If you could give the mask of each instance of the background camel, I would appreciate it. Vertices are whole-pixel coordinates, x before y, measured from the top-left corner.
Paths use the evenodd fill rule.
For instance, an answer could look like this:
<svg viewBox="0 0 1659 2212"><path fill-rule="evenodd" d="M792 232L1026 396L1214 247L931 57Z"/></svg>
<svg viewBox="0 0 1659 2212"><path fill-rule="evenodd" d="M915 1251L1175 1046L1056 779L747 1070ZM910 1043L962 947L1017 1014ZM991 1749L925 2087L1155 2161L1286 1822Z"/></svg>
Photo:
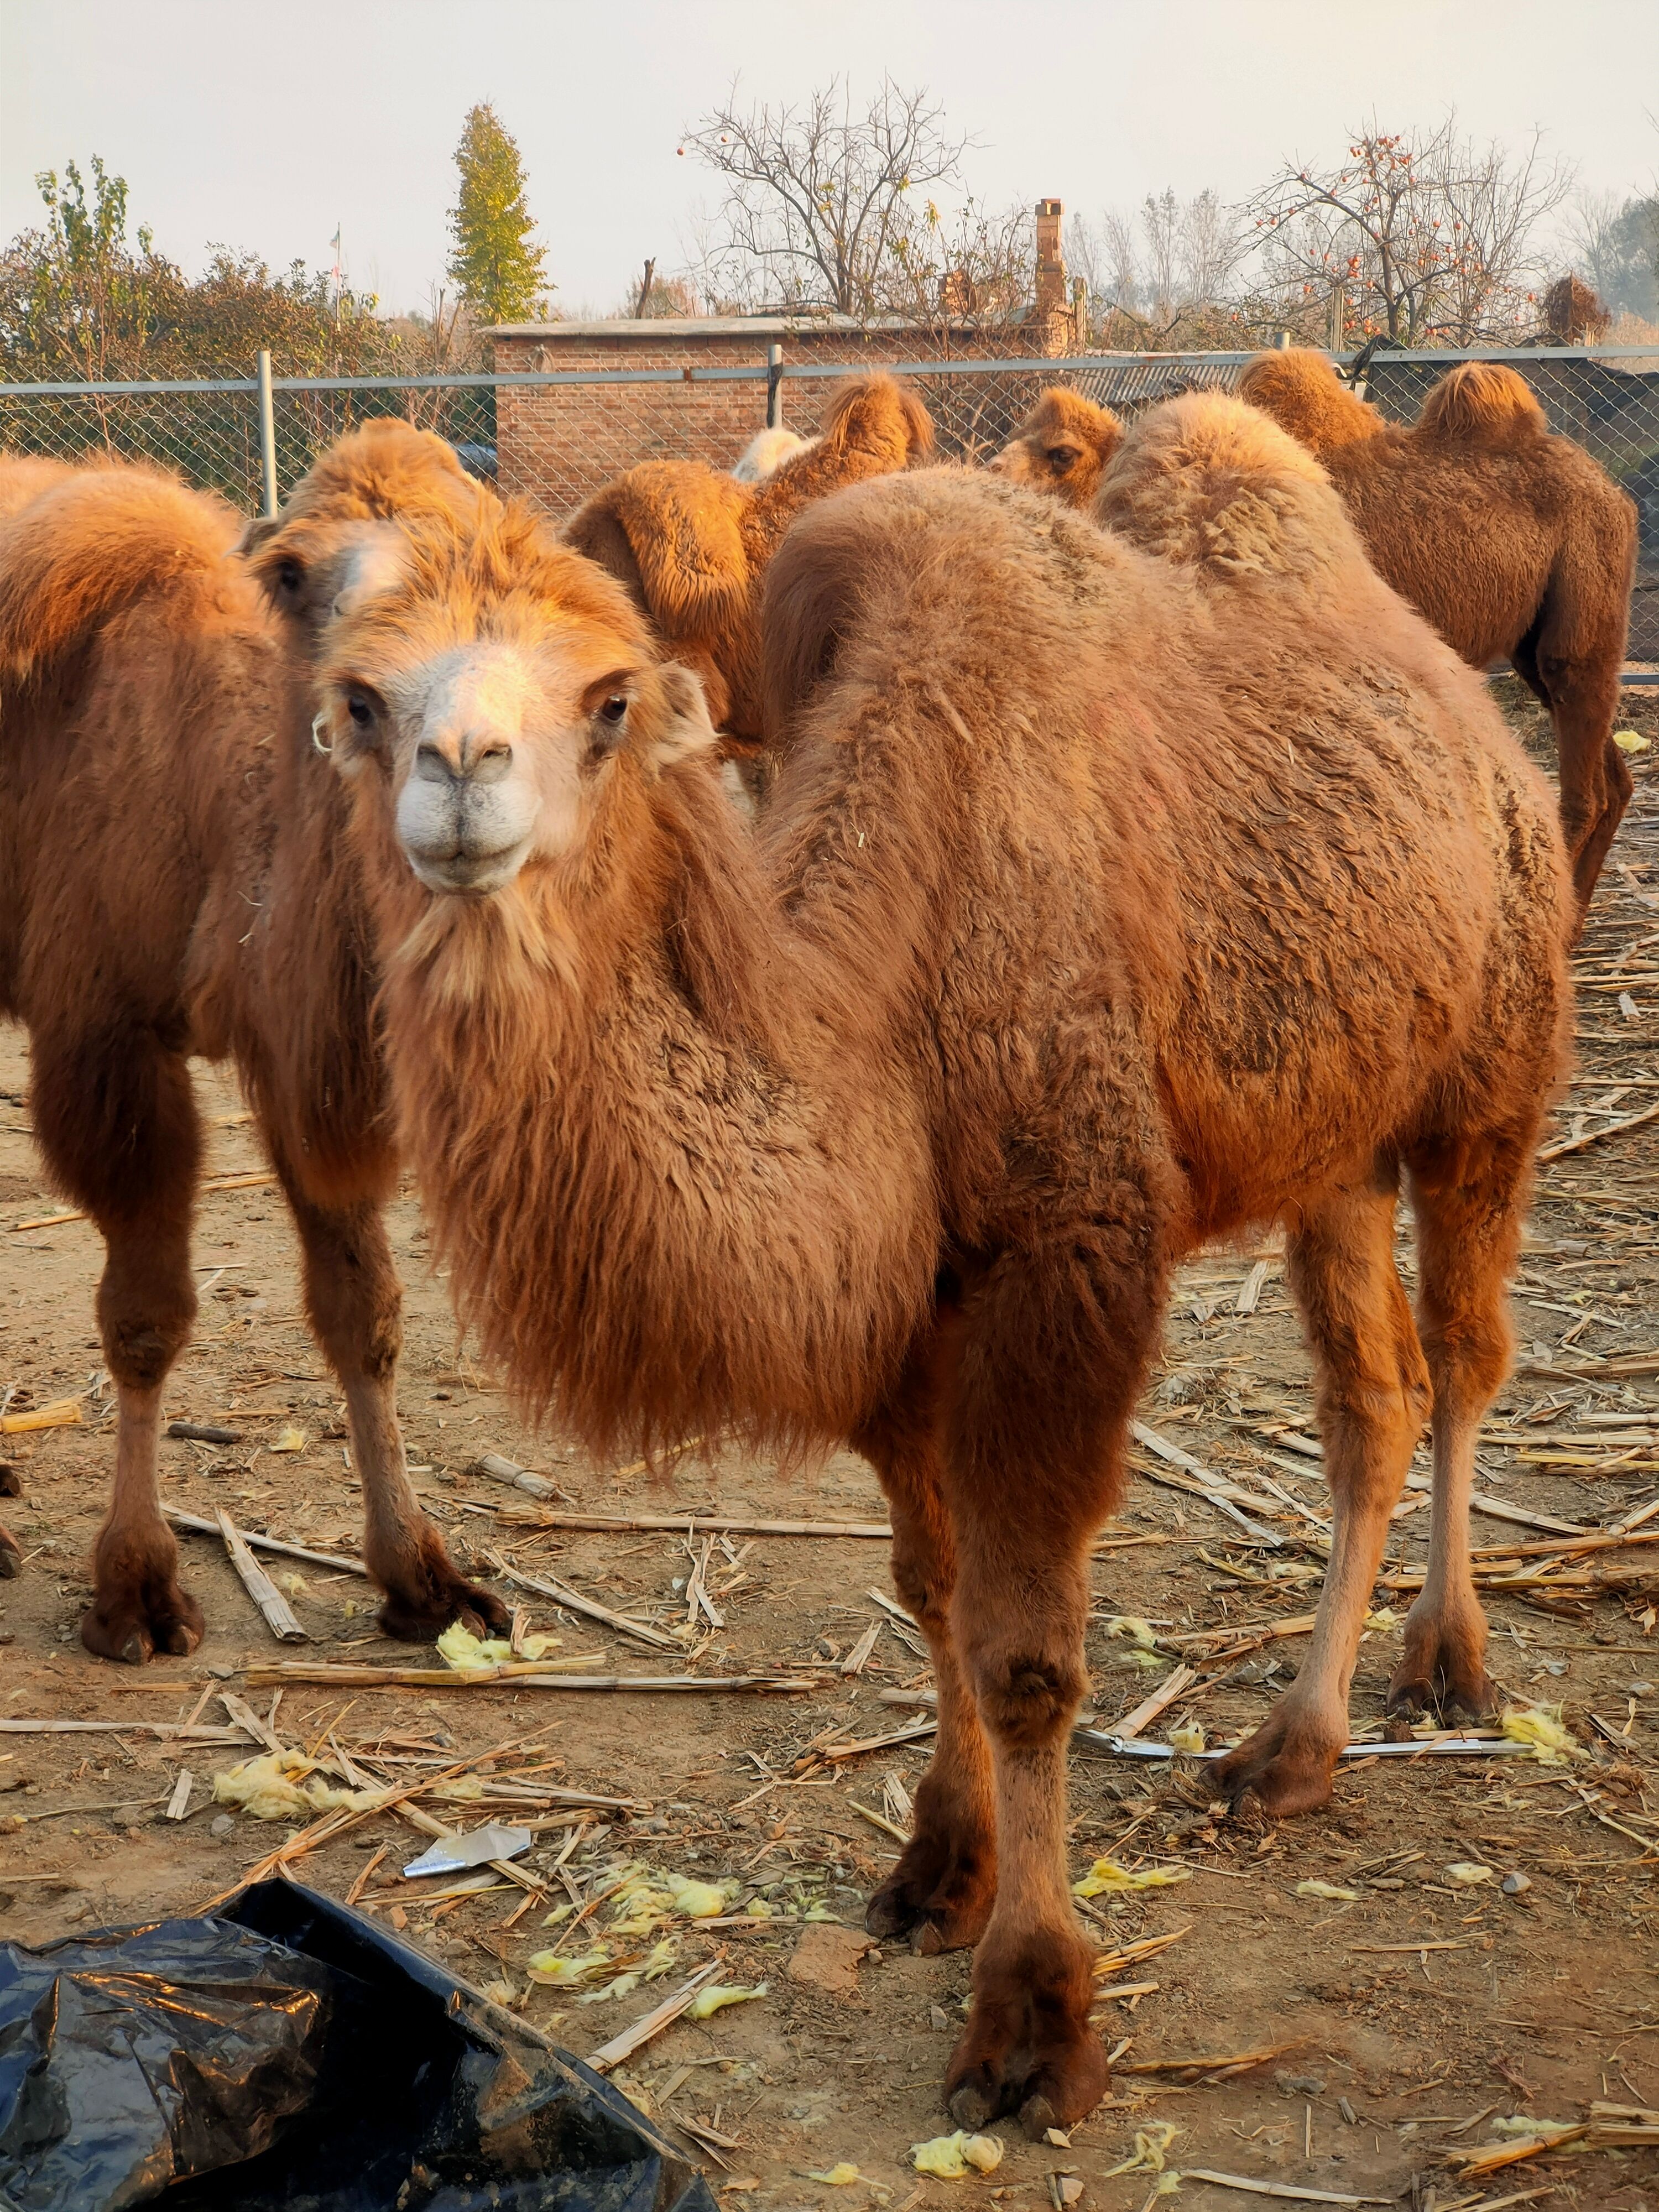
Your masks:
<svg viewBox="0 0 1659 2212"><path fill-rule="evenodd" d="M351 775L386 963L386 1039L399 1121L460 1310L532 1404L553 1401L598 1453L733 1431L774 1443L850 1439L876 1464L892 1504L897 1586L930 1640L940 1729L912 1842L868 1909L873 1930L978 1948L972 2009L946 2081L959 2124L1015 2107L1034 2131L1086 2112L1108 2079L1065 1864L1065 1746L1083 1689L1087 1548L1122 1494L1124 1430L1158 1335L1170 1267L1200 1243L1278 1218L1320 1368L1325 1463L1335 1492L1331 1565L1305 1666L1262 1727L1214 1770L1214 1787L1285 1814L1322 1802L1347 1729L1346 1693L1386 1528L1435 1385L1436 1549L1391 1692L1395 1704L1489 1700L1466 1537L1475 1433L1510 1348L1504 1297L1534 1148L1568 1023L1564 859L1549 796L1472 675L1376 576L1318 465L1252 410L1211 395L1163 408L1132 431L1102 493L1109 532L983 473L937 470L859 485L800 516L768 576L768 714L781 750L778 787L752 841L723 801L697 680L659 654L627 592L510 508L463 538L416 531L414 561L327 636L322 690L337 762ZM1394 1268L1393 1220L1402 1170L1419 1218L1421 1340Z"/></svg>
<svg viewBox="0 0 1659 2212"><path fill-rule="evenodd" d="M463 524L485 502L439 441L388 422L367 428L318 463L279 523L254 526L277 615L234 550L242 523L228 508L140 468L58 472L0 531L0 1006L31 1030L33 1125L53 1184L95 1219L107 1247L97 1317L118 1406L114 1484L82 1638L99 1656L133 1662L195 1648L203 1614L178 1582L176 1543L160 1513L158 1446L162 1389L195 1316L189 1232L203 1146L187 1058L234 1056L304 1246L307 1311L343 1387L367 1518L366 1561L387 1595L381 1622L391 1634L428 1638L459 1612L501 1624L507 1609L461 1578L410 1488L394 1404L401 1298L379 1211L396 1180L373 1020L374 957L362 898L341 847L346 793L312 742L307 686L310 626L350 595L377 556L379 518L411 507Z"/></svg>
<svg viewBox="0 0 1659 2212"><path fill-rule="evenodd" d="M756 483L770 476L785 462L805 450L811 441L783 427L763 428L750 440L730 472L738 483Z"/></svg>
<svg viewBox="0 0 1659 2212"><path fill-rule="evenodd" d="M1009 479L1057 495L1073 507L1086 508L1096 495L1104 468L1123 440L1123 425L1113 412L1068 387L1052 387L1045 391L1012 441L991 460L990 468Z"/></svg>
<svg viewBox="0 0 1659 2212"><path fill-rule="evenodd" d="M933 453L932 423L915 392L889 375L846 380L830 404L820 436L751 485L692 462L649 462L630 471L588 500L564 527L565 540L619 579L667 646L704 678L713 718L737 751L753 750L761 744L759 601L765 568L792 520L806 505L848 483L904 468Z"/></svg>
<svg viewBox="0 0 1659 2212"><path fill-rule="evenodd" d="M1319 455L1379 571L1471 665L1482 670L1504 655L1550 712L1558 739L1561 817L1581 920L1633 787L1628 766L1612 739L1637 547L1635 506L1577 444L1548 433L1545 415L1522 378L1501 363L1470 362L1457 366L1433 386L1413 428L1393 426L1346 388L1324 355L1304 349L1263 354L1247 368L1239 391Z"/></svg>

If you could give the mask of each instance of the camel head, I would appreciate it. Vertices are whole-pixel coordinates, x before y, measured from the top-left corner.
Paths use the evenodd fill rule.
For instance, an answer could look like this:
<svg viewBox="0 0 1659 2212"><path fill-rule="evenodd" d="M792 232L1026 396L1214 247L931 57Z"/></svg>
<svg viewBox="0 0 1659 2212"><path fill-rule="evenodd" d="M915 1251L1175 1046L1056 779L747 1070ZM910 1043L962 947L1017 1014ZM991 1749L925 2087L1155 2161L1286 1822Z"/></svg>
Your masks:
<svg viewBox="0 0 1659 2212"><path fill-rule="evenodd" d="M1054 495L1070 505L1085 509L1095 496L1103 470L1124 437L1123 427L1116 415L1067 387L1050 387L1008 444L990 461L990 467L1007 478Z"/></svg>
<svg viewBox="0 0 1659 2212"><path fill-rule="evenodd" d="M239 548L277 611L293 622L307 646L313 646L324 624L356 594L374 592L382 563L398 560L398 519L441 517L463 530L497 503L494 494L465 474L452 448L441 439L397 419L374 420L329 448L294 489L279 515L249 524Z"/></svg>
<svg viewBox="0 0 1659 2212"><path fill-rule="evenodd" d="M477 902L507 890L524 872L558 872L577 864L618 794L651 782L672 763L715 745L702 685L686 668L659 659L642 617L616 580L556 540L528 511L488 502L465 529L419 518L391 526L337 606L324 637L317 736L347 776L372 778L368 803L381 810L419 883L441 897Z"/></svg>

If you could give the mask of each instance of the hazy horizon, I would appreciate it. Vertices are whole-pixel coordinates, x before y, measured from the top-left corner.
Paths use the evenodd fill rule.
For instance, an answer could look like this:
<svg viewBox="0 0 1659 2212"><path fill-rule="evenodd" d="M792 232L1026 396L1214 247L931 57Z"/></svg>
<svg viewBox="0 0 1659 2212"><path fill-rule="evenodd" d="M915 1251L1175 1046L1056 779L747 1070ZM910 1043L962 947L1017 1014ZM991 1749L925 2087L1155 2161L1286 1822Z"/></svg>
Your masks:
<svg viewBox="0 0 1659 2212"><path fill-rule="evenodd" d="M931 88L955 131L975 135L969 182L993 206L1052 194L1086 216L1165 188L1241 199L1286 158L1334 159L1368 117L1390 130L1433 125L1453 106L1468 135L1520 149L1540 127L1546 153L1576 164L1582 191L1652 191L1659 167L1659 6L1627 0L1438 6L1415 0L1346 26L1310 0L1198 1L1178 10L1035 0L1016 19L977 0L951 6L856 0L808 18L732 0L688 11L654 1L605 12L554 0L477 0L465 12L432 0L295 0L283 19L191 0L0 0L0 236L42 220L34 173L97 154L129 182L131 223L151 226L159 250L198 272L215 244L325 269L340 226L349 281L392 313L422 307L447 258L455 146L468 106L488 99L520 143L560 313L611 312L649 254L667 274L690 254L697 204L713 202L712 179L678 147L738 74L745 99L791 101L839 71L860 92L883 76Z"/></svg>

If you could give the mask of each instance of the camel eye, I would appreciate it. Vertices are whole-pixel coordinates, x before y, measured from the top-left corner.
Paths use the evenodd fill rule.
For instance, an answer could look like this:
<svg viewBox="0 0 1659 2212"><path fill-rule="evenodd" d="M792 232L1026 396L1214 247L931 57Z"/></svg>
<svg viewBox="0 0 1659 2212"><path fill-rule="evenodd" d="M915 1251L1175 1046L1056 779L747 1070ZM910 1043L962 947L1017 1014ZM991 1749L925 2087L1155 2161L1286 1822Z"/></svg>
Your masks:
<svg viewBox="0 0 1659 2212"><path fill-rule="evenodd" d="M303 571L298 561L289 558L281 562L276 568L275 580L279 590L288 595L297 596L303 582Z"/></svg>
<svg viewBox="0 0 1659 2212"><path fill-rule="evenodd" d="M349 696L347 703L349 714L354 725L360 729L366 730L371 726L374 720L374 706L365 694L355 691Z"/></svg>
<svg viewBox="0 0 1659 2212"><path fill-rule="evenodd" d="M622 694L611 694L604 701L599 710L599 717L605 723L613 726L621 723L626 713L629 702L627 696Z"/></svg>
<svg viewBox="0 0 1659 2212"><path fill-rule="evenodd" d="M1059 473L1063 473L1069 470L1078 458L1078 450L1061 446L1052 447L1047 450L1045 457L1048 465Z"/></svg>

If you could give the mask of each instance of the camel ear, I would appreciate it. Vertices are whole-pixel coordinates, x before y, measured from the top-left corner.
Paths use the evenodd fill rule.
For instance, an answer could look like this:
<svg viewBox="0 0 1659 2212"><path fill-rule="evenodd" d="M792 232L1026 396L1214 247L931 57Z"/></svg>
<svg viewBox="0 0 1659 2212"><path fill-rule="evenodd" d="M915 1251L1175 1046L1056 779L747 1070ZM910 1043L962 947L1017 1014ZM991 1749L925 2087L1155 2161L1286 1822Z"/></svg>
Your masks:
<svg viewBox="0 0 1659 2212"><path fill-rule="evenodd" d="M691 668L672 661L658 666L656 710L641 746L641 758L656 773L715 747L718 743L702 679Z"/></svg>

